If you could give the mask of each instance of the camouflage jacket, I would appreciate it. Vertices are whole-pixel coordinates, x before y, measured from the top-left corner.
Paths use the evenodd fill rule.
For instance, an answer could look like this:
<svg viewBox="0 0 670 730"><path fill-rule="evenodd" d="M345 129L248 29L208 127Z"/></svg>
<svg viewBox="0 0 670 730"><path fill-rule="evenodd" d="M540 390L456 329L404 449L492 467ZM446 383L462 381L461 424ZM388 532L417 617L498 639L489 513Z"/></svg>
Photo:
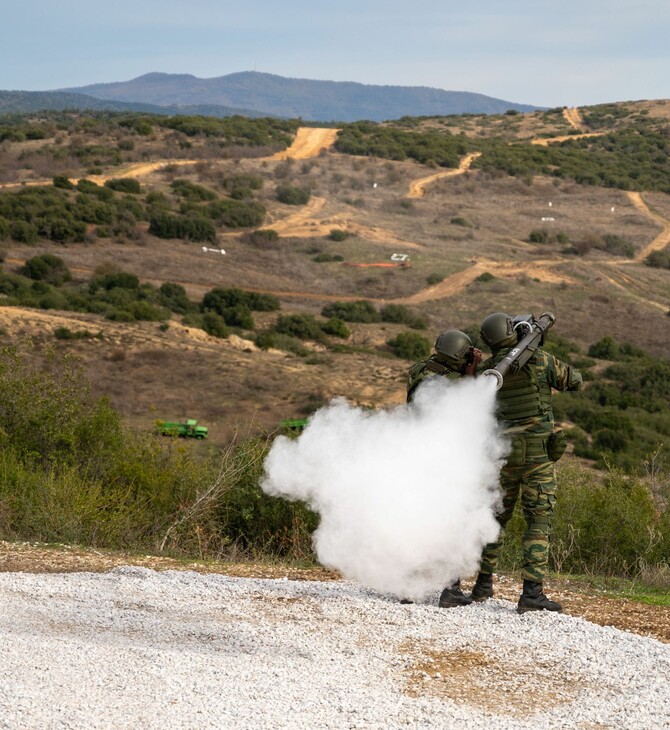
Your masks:
<svg viewBox="0 0 670 730"><path fill-rule="evenodd" d="M414 394L419 384L427 378L437 376L446 377L450 379L460 379L464 374L443 362L439 355L434 354L426 360L415 363L410 369L408 373L407 384L407 402L411 402Z"/></svg>
<svg viewBox="0 0 670 730"><path fill-rule="evenodd" d="M498 409L501 423L508 434L527 432L539 434L553 431L554 419L551 398L552 388L560 391L577 390L581 387L582 377L579 371L542 349L538 349L518 374L506 376L498 393ZM506 356L510 348L503 348L481 364L481 370L492 368ZM509 406L518 394L516 410Z"/></svg>

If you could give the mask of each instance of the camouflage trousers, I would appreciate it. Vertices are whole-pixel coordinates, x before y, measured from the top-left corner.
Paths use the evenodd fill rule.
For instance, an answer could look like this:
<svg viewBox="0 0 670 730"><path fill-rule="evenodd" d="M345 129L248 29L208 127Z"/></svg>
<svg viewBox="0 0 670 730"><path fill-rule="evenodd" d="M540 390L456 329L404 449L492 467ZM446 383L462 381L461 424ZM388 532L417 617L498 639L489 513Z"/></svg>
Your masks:
<svg viewBox="0 0 670 730"><path fill-rule="evenodd" d="M522 579L542 583L548 561L549 536L556 497L556 485L553 460L521 466L506 466L501 469L502 510L496 517L503 530L513 514L516 503L520 492L526 527L522 542L523 558ZM485 546L480 563L480 573L491 574L495 572L502 545L502 532L499 540Z"/></svg>

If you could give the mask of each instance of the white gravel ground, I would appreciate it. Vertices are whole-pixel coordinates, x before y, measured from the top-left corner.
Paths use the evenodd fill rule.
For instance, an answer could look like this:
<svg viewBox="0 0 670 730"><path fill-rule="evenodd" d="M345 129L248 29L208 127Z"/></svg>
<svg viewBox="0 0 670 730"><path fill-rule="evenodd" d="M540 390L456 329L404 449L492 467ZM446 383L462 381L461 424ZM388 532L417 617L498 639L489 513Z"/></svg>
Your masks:
<svg viewBox="0 0 670 730"><path fill-rule="evenodd" d="M0 728L236 728L449 728L453 727L488 728L619 728L647 730L670 727L670 647L660 642L566 616L529 613L519 617L512 603L495 600L461 609L440 610L436 605L405 605L353 583L247 579L126 567L103 574L0 574Z"/></svg>

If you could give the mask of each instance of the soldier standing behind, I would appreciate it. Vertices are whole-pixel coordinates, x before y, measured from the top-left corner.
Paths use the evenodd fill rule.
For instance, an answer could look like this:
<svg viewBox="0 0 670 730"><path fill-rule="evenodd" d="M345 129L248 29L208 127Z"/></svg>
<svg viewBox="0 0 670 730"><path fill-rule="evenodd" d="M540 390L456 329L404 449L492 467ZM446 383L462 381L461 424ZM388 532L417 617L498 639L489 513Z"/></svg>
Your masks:
<svg viewBox="0 0 670 730"><path fill-rule="evenodd" d="M517 609L519 613L536 610L562 611L562 607L543 593L543 580L548 561L549 536L556 497L555 463L566 449L566 437L562 431L554 429L554 419L551 401L551 389L573 391L581 388L582 378L579 372L539 347L519 372L506 375L497 397L498 418L505 433L511 440L511 451L501 471L502 511L496 516L503 530L511 517L520 492L526 525L523 541L523 590ZM518 342L512 319L505 313L495 313L486 317L481 324L481 337L492 350L492 357L482 364L482 368L494 368ZM479 602L493 596L492 577L497 565L501 547L501 536L498 541L486 545L483 551L478 575L471 594L473 600Z"/></svg>
<svg viewBox="0 0 670 730"><path fill-rule="evenodd" d="M459 330L451 329L443 332L439 335L435 343L435 352L429 359L417 363L409 370L407 386L407 402L411 402L414 394L419 384L429 377L440 376L452 379L459 379L465 376L474 376L482 357L482 352L473 346L470 337ZM459 580L444 589L440 598L440 607L448 607L469 605L473 601L462 592ZM401 603L411 603L408 599L403 599Z"/></svg>
<svg viewBox="0 0 670 730"><path fill-rule="evenodd" d="M465 375L474 375L482 356L482 351L472 346L471 338L466 334L458 330L451 329L443 332L437 337L435 344L435 353L426 360L417 363L411 367L408 373L407 390L407 402L411 402L416 389L422 381L429 377L437 375L457 380Z"/></svg>

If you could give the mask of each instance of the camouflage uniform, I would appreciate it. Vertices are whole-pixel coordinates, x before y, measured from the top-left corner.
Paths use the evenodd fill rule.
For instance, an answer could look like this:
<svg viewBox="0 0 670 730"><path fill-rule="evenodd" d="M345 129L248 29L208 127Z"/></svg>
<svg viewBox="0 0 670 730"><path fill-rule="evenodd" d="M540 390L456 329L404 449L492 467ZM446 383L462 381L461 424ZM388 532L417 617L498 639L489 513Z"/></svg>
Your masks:
<svg viewBox="0 0 670 730"><path fill-rule="evenodd" d="M501 472L502 510L496 518L503 529L511 518L520 491L526 529L523 539L523 579L542 584L548 560L548 542L556 496L554 463L561 456L562 432L554 432L554 420L551 402L551 389L564 390L578 390L583 380L579 372L539 348L519 373L507 375L498 394L498 416L505 433L511 440L512 449ZM501 546L500 540L485 546L480 565L480 573L489 575L495 572ZM481 365L482 369L492 368L508 353L510 348L503 348Z"/></svg>
<svg viewBox="0 0 670 730"><path fill-rule="evenodd" d="M463 373L449 364L438 354L434 354L426 360L418 362L411 367L408 373L407 386L407 400L408 404L412 400L414 393L421 382L427 378L432 377L437 375L451 379L459 379L463 377Z"/></svg>

